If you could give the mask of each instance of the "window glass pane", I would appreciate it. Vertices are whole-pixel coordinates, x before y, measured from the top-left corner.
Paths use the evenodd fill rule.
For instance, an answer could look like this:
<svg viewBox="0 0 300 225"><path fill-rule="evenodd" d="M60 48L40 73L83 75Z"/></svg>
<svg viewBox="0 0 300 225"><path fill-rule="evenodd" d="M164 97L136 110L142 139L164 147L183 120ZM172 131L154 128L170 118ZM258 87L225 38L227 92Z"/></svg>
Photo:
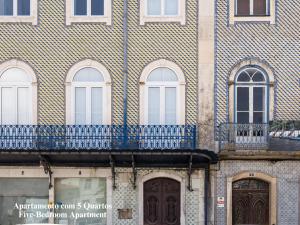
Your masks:
<svg viewBox="0 0 300 225"><path fill-rule="evenodd" d="M15 94L16 94L13 88L2 88L2 99L1 97L2 103L1 111L2 117L2 124L16 124L17 122L15 116L16 108L15 110L16 105Z"/></svg>
<svg viewBox="0 0 300 225"><path fill-rule="evenodd" d="M25 15L29 16L30 14L30 0L18 0L18 15L22 15L25 16Z"/></svg>
<svg viewBox="0 0 300 225"><path fill-rule="evenodd" d="M266 12L266 0L253 0L253 14L256 15L264 15L268 14Z"/></svg>
<svg viewBox="0 0 300 225"><path fill-rule="evenodd" d="M160 88L149 88L148 91L148 124L156 125L160 124Z"/></svg>
<svg viewBox="0 0 300 225"><path fill-rule="evenodd" d="M161 0L148 0L147 3L148 1L148 6L147 4L148 10L148 15L161 15Z"/></svg>
<svg viewBox="0 0 300 225"><path fill-rule="evenodd" d="M176 123L176 88L166 88L165 91L165 123L168 125L175 125Z"/></svg>
<svg viewBox="0 0 300 225"><path fill-rule="evenodd" d="M248 74L249 73L243 72L240 74L239 75L237 81L242 82L249 82L250 80L250 78Z"/></svg>
<svg viewBox="0 0 300 225"><path fill-rule="evenodd" d="M253 87L253 110L256 111L264 111L265 107L265 94L264 87Z"/></svg>
<svg viewBox="0 0 300 225"><path fill-rule="evenodd" d="M104 0L91 0L91 11L92 9L91 15L104 15Z"/></svg>
<svg viewBox="0 0 300 225"><path fill-rule="evenodd" d="M81 203L82 206L86 205L95 206L93 210L91 206L89 210L88 210L83 207L80 210L78 206L74 209L56 209L55 212L61 214L66 213L68 216L68 218L56 218L54 222L58 224L79 225L90 225L94 224L101 225L106 225L106 211L105 207L106 201L106 178L63 178L61 179L55 179L55 197L56 203L61 204L68 205ZM95 217L75 218L71 216L72 212L75 214L77 213L82 215L85 213L96 214L103 217L99 218ZM105 205L101 207L102 204Z"/></svg>
<svg viewBox="0 0 300 225"><path fill-rule="evenodd" d="M249 111L249 88L247 87L237 87L237 100L236 98L237 104L237 111Z"/></svg>
<svg viewBox="0 0 300 225"><path fill-rule="evenodd" d="M86 123L86 88L75 88L75 123L78 125L85 125Z"/></svg>
<svg viewBox="0 0 300 225"><path fill-rule="evenodd" d="M261 82L265 81L264 75L262 73L258 71L259 72L257 72L253 75L252 80L255 82Z"/></svg>
<svg viewBox="0 0 300 225"><path fill-rule="evenodd" d="M174 71L168 68L161 67L154 70L149 74L147 81L176 81L178 80L177 76Z"/></svg>
<svg viewBox="0 0 300 225"><path fill-rule="evenodd" d="M0 15L8 15L12 16L13 14L13 0L0 0Z"/></svg>
<svg viewBox="0 0 300 225"><path fill-rule="evenodd" d="M250 0L236 0L237 4L236 9L237 15L250 15Z"/></svg>
<svg viewBox="0 0 300 225"><path fill-rule="evenodd" d="M30 82L32 81L30 76L26 74L27 73L23 70L18 68L13 68L6 70L2 75L0 79L1 82Z"/></svg>
<svg viewBox="0 0 300 225"><path fill-rule="evenodd" d="M87 0L74 0L74 15L87 15Z"/></svg>
<svg viewBox="0 0 300 225"><path fill-rule="evenodd" d="M103 82L104 80L102 73L100 73L97 69L88 67L82 69L77 72L73 79L73 81L78 82Z"/></svg>
<svg viewBox="0 0 300 225"><path fill-rule="evenodd" d="M264 113L262 112L254 112L253 115L253 123L258 123L259 124L264 122L264 118L263 117Z"/></svg>
<svg viewBox="0 0 300 225"><path fill-rule="evenodd" d="M18 124L24 125L29 124L30 124L30 101L29 92L29 88L18 88L18 110L17 108L18 114Z"/></svg>
<svg viewBox="0 0 300 225"><path fill-rule="evenodd" d="M21 224L44 223L48 223L48 218L45 214L49 211L45 208L48 204L48 200L49 186L48 179L21 178L0 178L0 224L2 225ZM25 218L19 215L19 210L15 208L16 204L22 205L27 204L32 204L39 205L41 209L23 209L23 212L26 213L43 214L43 216L39 217L29 217Z"/></svg>
<svg viewBox="0 0 300 225"><path fill-rule="evenodd" d="M91 116L92 120L92 124L94 125L98 125L102 124L103 118L103 96L102 92L103 92L102 88L92 88L91 99L92 97L91 104L91 111L92 115Z"/></svg>
<svg viewBox="0 0 300 225"><path fill-rule="evenodd" d="M237 115L237 123L243 124L244 123L249 123L249 112L238 112Z"/></svg>
<svg viewBox="0 0 300 225"><path fill-rule="evenodd" d="M178 0L165 0L165 15L178 15Z"/></svg>

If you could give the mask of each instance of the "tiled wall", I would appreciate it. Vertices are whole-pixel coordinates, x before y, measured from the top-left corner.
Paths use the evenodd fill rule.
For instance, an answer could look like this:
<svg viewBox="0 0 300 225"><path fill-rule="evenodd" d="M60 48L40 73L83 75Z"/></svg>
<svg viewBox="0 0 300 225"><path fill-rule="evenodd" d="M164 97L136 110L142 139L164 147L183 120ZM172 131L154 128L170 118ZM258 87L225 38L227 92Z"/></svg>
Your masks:
<svg viewBox="0 0 300 225"><path fill-rule="evenodd" d="M225 208L216 208L215 219L216 225L226 225L227 217L227 210L226 206L227 202L226 195L227 197L227 178L235 175L241 172L249 171L250 172L259 172L264 173L277 178L277 225L299 225L299 186L300 163L296 161L284 161L280 162L260 161L240 161L237 160L233 161L225 161L221 162L220 170L217 174L216 181L216 197L225 197Z"/></svg>
<svg viewBox="0 0 300 225"><path fill-rule="evenodd" d="M77 62L83 59L89 58L99 61L109 70L113 83L113 98L112 111L114 124L122 124L123 114L123 1L113 1L113 21L112 26L96 23L73 24L65 27L65 11L64 0L40 1L38 5L39 13L37 27L30 24L9 23L0 23L0 62L15 58L25 61L35 70L38 78L38 119L41 124L65 124L65 99L64 82L68 69ZM139 5L137 0L130 0L128 9L129 23L129 85L128 98L129 112L128 117L130 123L138 124L138 80L143 68L149 63L158 59L165 58L175 62L183 69L187 82L187 122L196 123L197 106L197 0L187 0L187 23L183 26L176 23L147 24L143 27L139 26Z"/></svg>
<svg viewBox="0 0 300 225"><path fill-rule="evenodd" d="M300 88L299 84L300 76L300 62L299 58L300 46L299 11L300 5L300 1L296 0L292 0L276 1L276 25L271 25L266 23L250 22L233 25L229 25L229 4L229 0L216 1L216 32L216 79L216 115L217 113L216 123L226 122L228 114L228 77L233 66L241 60L255 58L266 63L273 69L275 76L275 115L274 119L283 120L300 120Z"/></svg>

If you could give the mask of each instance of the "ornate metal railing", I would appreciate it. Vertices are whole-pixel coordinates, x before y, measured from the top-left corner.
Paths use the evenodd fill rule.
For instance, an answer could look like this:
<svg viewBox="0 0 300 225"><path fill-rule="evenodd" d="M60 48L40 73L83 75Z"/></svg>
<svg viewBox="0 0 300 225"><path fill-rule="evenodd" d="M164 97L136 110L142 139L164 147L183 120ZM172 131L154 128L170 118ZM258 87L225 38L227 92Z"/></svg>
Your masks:
<svg viewBox="0 0 300 225"><path fill-rule="evenodd" d="M62 149L71 150L107 149L105 150L114 149L196 149L196 125L131 125L127 126L111 125L112 126L104 125L0 125L0 149L30 149L53 150L58 150Z"/></svg>
<svg viewBox="0 0 300 225"><path fill-rule="evenodd" d="M275 121L270 123L270 136L273 138L278 138L291 139L300 140L300 121Z"/></svg>
<svg viewBox="0 0 300 225"><path fill-rule="evenodd" d="M251 150L268 149L269 145L269 124L246 124L226 123L222 123L219 128L219 150Z"/></svg>
<svg viewBox="0 0 300 225"><path fill-rule="evenodd" d="M300 121L273 121L268 124L247 124L225 123L221 124L219 128L219 149L222 150L280 150L287 151L300 150Z"/></svg>

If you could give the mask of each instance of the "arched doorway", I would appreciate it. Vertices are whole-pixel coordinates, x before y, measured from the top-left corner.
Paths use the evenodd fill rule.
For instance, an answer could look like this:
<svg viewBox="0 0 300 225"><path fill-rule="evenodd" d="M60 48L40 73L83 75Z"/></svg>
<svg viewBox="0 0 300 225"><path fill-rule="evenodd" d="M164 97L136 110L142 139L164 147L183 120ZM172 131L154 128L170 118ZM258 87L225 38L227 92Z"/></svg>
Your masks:
<svg viewBox="0 0 300 225"><path fill-rule="evenodd" d="M270 212L269 211L269 183L262 180L256 179L243 179L235 181L232 185L232 221L232 225L269 225Z"/></svg>
<svg viewBox="0 0 300 225"><path fill-rule="evenodd" d="M144 225L180 225L180 217L181 213L180 206L180 192L181 188L180 182L172 179L166 178L157 178L146 181L144 184Z"/></svg>

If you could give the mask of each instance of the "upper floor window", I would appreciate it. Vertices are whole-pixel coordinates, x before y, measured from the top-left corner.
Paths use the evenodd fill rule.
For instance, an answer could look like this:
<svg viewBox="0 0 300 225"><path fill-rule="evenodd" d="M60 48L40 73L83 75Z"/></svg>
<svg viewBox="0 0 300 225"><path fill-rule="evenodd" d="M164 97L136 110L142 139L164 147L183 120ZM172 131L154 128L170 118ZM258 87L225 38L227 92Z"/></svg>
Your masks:
<svg viewBox="0 0 300 225"><path fill-rule="evenodd" d="M104 14L104 0L74 0L74 15L77 16L103 16Z"/></svg>
<svg viewBox="0 0 300 225"><path fill-rule="evenodd" d="M37 23L37 0L0 0L0 22L30 22L34 25L38 24Z"/></svg>
<svg viewBox="0 0 300 225"><path fill-rule="evenodd" d="M102 65L97 62L89 60L86 60L79 63L72 67L67 77L66 101L67 105L67 124L86 125L109 125L111 121L111 87L110 78L108 72Z"/></svg>
<svg viewBox="0 0 300 225"><path fill-rule="evenodd" d="M15 15L22 16L29 16L30 14L30 0L19 0L15 1L9 0L0 0L0 15L3 16L17 16Z"/></svg>
<svg viewBox="0 0 300 225"><path fill-rule="evenodd" d="M37 103L36 94L37 88L36 83L35 76L31 68L26 64L22 62L13 60L1 64L0 69L0 112L1 124L10 125L21 125L36 124L36 116Z"/></svg>
<svg viewBox="0 0 300 225"><path fill-rule="evenodd" d="M111 1L113 0L66 0L66 24L69 25L72 23L93 22L101 22L105 23L108 25L112 24L111 23L111 16L112 12L111 8L112 6Z"/></svg>
<svg viewBox="0 0 300 225"><path fill-rule="evenodd" d="M140 3L140 24L142 25L146 23L147 22L178 22L183 25L185 24L185 0L141 0Z"/></svg>
<svg viewBox="0 0 300 225"><path fill-rule="evenodd" d="M179 9L178 0L147 0L147 15L154 16L174 16L178 15L178 13Z"/></svg>
<svg viewBox="0 0 300 225"><path fill-rule="evenodd" d="M230 0L229 5L230 3L230 19L230 24L234 24L236 22L245 22L249 21L254 22L268 22L272 24L276 23L275 22L275 0Z"/></svg>
<svg viewBox="0 0 300 225"><path fill-rule="evenodd" d="M185 98L184 94L185 90L185 84L183 74L176 64L168 61L159 60L147 66L144 71L142 75L141 79L140 102L141 124L158 125L169 125L184 124L185 117ZM160 61L160 65L157 65ZM143 81L141 80L146 79Z"/></svg>
<svg viewBox="0 0 300 225"><path fill-rule="evenodd" d="M267 122L268 102L267 93L268 91L267 80L266 76L263 71L257 68L253 67L248 67L239 72L236 78L235 87L235 97L236 101L235 110L235 117L236 123L254 123L259 124Z"/></svg>
<svg viewBox="0 0 300 225"><path fill-rule="evenodd" d="M238 16L265 16L269 15L269 0L236 0L236 11L235 15Z"/></svg>

